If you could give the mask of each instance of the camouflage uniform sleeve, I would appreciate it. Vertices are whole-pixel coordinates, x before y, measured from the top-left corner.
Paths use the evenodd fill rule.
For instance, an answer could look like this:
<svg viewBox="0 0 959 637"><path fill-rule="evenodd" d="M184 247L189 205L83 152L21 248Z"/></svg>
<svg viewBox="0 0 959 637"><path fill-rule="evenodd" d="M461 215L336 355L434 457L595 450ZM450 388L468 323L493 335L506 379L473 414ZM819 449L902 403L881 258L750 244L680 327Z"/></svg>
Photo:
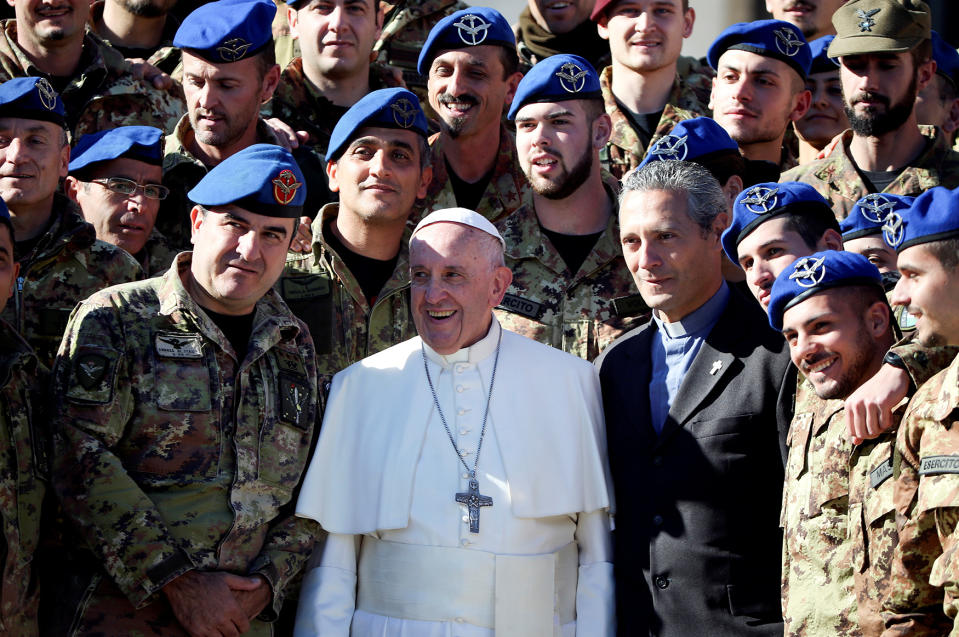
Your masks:
<svg viewBox="0 0 959 637"><path fill-rule="evenodd" d="M143 607L168 582L193 567L191 560L177 545L159 511L128 473L113 450L123 438L135 407L131 386L139 376L130 366L124 350L125 334L115 308L89 300L77 307L70 319L55 365L52 385L56 403L53 421L54 434L53 483L66 517L78 527L87 544L122 591L136 607Z"/></svg>
<svg viewBox="0 0 959 637"><path fill-rule="evenodd" d="M904 338L891 348L891 352L897 354L903 361L914 387L918 388L939 372L949 366L959 353L959 347L951 346L924 347L918 341L915 333Z"/></svg>
<svg viewBox="0 0 959 637"><path fill-rule="evenodd" d="M309 561L315 542L323 533L318 523L310 519L295 516L295 508L303 478L302 473L293 494L280 512L265 538L263 549L250 567L250 574L259 574L266 578L271 587L272 595L271 601L258 616L264 621L273 622L278 618L290 582L296 578ZM313 416L312 437L307 458L312 458L322 418L317 388L318 375L313 341L304 323L300 322L301 330L298 340L299 349L304 353L304 363L316 402L312 410Z"/></svg>
<svg viewBox="0 0 959 637"><path fill-rule="evenodd" d="M894 467L896 478L893 495L898 527L898 543L894 551L889 577L882 601L882 616L886 626L882 637L898 637L948 634L949 623L942 611L943 592L928 582L933 563L942 550L936 526L935 510L923 510L918 501L920 454L920 444L926 424L915 408L923 399L925 392L920 390L911 403L897 433Z"/></svg>

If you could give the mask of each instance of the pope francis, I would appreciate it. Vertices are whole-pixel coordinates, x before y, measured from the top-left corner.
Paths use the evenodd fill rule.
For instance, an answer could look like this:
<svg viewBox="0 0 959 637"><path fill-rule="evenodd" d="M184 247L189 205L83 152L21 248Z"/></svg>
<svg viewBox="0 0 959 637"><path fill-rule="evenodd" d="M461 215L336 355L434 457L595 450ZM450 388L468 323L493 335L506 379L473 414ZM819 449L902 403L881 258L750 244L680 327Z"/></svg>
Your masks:
<svg viewBox="0 0 959 637"><path fill-rule="evenodd" d="M356 363L334 377L319 440L297 504L297 514L317 520L329 534L324 544L318 544L303 586L296 622L296 636L502 637L611 636L615 633L609 532L611 510L607 487L604 427L596 368L577 358L502 329L491 314L510 284L512 273L503 264L504 241L489 221L468 209L448 209L431 213L418 224L410 240L411 308L419 336Z"/></svg>

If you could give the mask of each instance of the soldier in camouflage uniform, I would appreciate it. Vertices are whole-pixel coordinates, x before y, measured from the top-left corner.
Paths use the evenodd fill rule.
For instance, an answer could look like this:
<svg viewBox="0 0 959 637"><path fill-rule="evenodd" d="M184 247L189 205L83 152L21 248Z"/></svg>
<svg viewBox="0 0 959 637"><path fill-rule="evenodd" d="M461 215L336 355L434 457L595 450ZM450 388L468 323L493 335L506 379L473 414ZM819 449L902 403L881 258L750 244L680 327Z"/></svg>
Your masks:
<svg viewBox="0 0 959 637"><path fill-rule="evenodd" d="M15 5L17 18L0 21L0 81L23 76L38 76L46 78L60 92L66 107L68 129L75 139L85 134L117 126L138 124L155 126L170 132L184 109L183 97L178 85L162 91L133 75L132 67L119 52L84 30L89 13L89 4L82 2L71 3L69 14L51 19L37 13L43 5L18 1Z"/></svg>
<svg viewBox="0 0 959 637"><path fill-rule="evenodd" d="M0 85L0 135L8 141L0 151L6 169L0 181L0 194L8 204L16 234L15 255L20 264L20 271L13 299L0 316L13 325L35 350L40 361L48 366L52 363L70 312L78 302L104 287L137 279L142 274L134 259L121 249L96 239L94 228L83 220L77 207L57 191L59 177L66 176L69 153L66 137L63 102L45 79L30 77L10 80Z"/></svg>
<svg viewBox="0 0 959 637"><path fill-rule="evenodd" d="M4 408L0 412L0 514L2 518L2 537L0 541L3 575L0 585L0 633L14 637L33 637L38 634L37 617L38 601L37 577L34 555L39 539L41 505L46 489L47 461L47 421L38 411L42 404L39 393L48 380L31 349L9 324L0 319L0 402ZM16 282L17 268L14 258L13 229L6 206L0 201L0 312L6 303Z"/></svg>
<svg viewBox="0 0 959 637"><path fill-rule="evenodd" d="M709 114L708 104L713 71L693 58L680 56L682 40L692 34L695 12L683 8L683 0L670 0L671 9L664 14L660 8L628 13L614 0L599 0L593 10L591 18L597 22L600 35L608 40L612 56L612 65L603 69L600 75L605 108L612 121L612 132L608 142L600 154L603 167L618 179L640 164L648 148L680 121ZM657 53L639 56L628 43L639 20L654 21L663 42Z"/></svg>
<svg viewBox="0 0 959 637"><path fill-rule="evenodd" d="M90 7L89 27L91 31L120 52L125 58L150 59L162 49L172 48L172 41L180 22L169 11L177 0L152 0L148 3L135 3L128 0L95 0ZM167 73L171 73L180 59L179 55L171 55L169 51L159 57L160 68Z"/></svg>
<svg viewBox="0 0 959 637"><path fill-rule="evenodd" d="M591 361L618 336L648 319L648 311L625 264L619 241L617 184L608 174L606 184L599 160L599 149L605 145L610 129L610 120L601 105L598 74L583 57L558 53L538 63L522 80L508 115L517 124L517 154L533 191L532 201L497 224L506 244L506 264L513 272L513 280L495 314L504 328Z"/></svg>
<svg viewBox="0 0 959 637"><path fill-rule="evenodd" d="M787 438L788 454L780 524L784 533L782 579L784 628L786 636L879 636L882 631L878 592L888 573L897 532L892 502L892 454L895 432L891 429L878 438L855 446L849 442L843 414L843 399L880 369L884 353L896 339L879 272L863 255L826 250L799 259L780 273L773 287L769 313L771 325L785 335L793 363L801 373L794 414Z"/></svg>
<svg viewBox="0 0 959 637"><path fill-rule="evenodd" d="M408 224L416 197L422 196L430 177L426 119L413 92L395 87L372 92L347 111L334 130L331 140L329 170L331 186L340 194L339 202L326 205L312 224L313 244L310 253L291 253L277 287L293 312L309 325L316 347L321 389L326 390L333 375L353 363L416 335L409 304Z"/></svg>
<svg viewBox="0 0 959 637"><path fill-rule="evenodd" d="M830 201L838 218L845 218L858 199L875 192L911 196L916 196L934 186L959 187L959 155L950 150L941 133L933 128L918 125L914 106L917 93L934 78L934 65L931 55L929 7L920 0L855 0L842 6L832 17L838 34L829 47L827 55L839 58L845 104L852 128L828 148L825 158L796 168L783 175L782 179L808 182ZM890 56L895 58L894 72L882 69L878 64ZM878 104L862 104L868 95L878 95Z"/></svg>
<svg viewBox="0 0 959 637"><path fill-rule="evenodd" d="M936 62L936 73L934 79L917 95L916 114L918 123L936 126L942 134L946 144L952 147L956 139L956 134L959 127L959 53L933 29L931 36L933 58Z"/></svg>
<svg viewBox="0 0 959 637"><path fill-rule="evenodd" d="M440 119L440 131L431 140L433 159L433 177L424 200L420 201L410 223L414 225L431 211L454 207L463 207L477 212L493 222L508 216L529 199L528 185L516 157L515 140L502 121L503 110L510 102L520 79L513 32L503 16L493 9L479 7L454 13L437 23L429 35L418 60L418 71L428 79L429 102Z"/></svg>
<svg viewBox="0 0 959 637"><path fill-rule="evenodd" d="M707 60L717 74L713 81L709 105L716 120L739 145L744 157L755 162L765 162L782 172L795 166L798 162L786 141L792 134L791 124L803 117L809 108L812 97L805 85L812 63L812 53L800 30L791 23L779 20L762 20L749 23L734 24L722 32L709 48Z"/></svg>
<svg viewBox="0 0 959 637"><path fill-rule="evenodd" d="M74 586L61 597L66 622L57 634L138 635L231 634L270 635L290 581L308 559L318 527L292 513L318 421L315 355L309 332L271 288L279 276L305 200L303 177L289 152L274 145L252 145L217 165L191 192L195 251L179 255L165 276L105 290L82 303L73 314L54 369L55 422L53 482L68 521L77 527L84 544L65 579Z"/></svg>
<svg viewBox="0 0 959 637"><path fill-rule="evenodd" d="M954 358L946 368L920 387L911 400L899 429L896 445L894 501L898 517L899 541L883 602L886 636L955 634L959 585L956 564L956 476L959 472L956 409L959 405L959 358ZM910 210L887 223L885 235L898 252L897 264L903 276L893 293L893 301L907 306L917 317L916 333L921 343L959 345L959 290L956 270L959 265L959 217L954 213L959 202L954 192L937 187L919 197Z"/></svg>
<svg viewBox="0 0 959 637"><path fill-rule="evenodd" d="M168 268L176 254L166 239L154 226L161 201L169 190L160 184L162 177L161 167L163 132L153 127L125 126L89 135L81 139L73 149L65 189L69 198L79 206L85 219L95 227L98 239L122 248L137 260L147 277L162 275Z"/></svg>
<svg viewBox="0 0 959 637"><path fill-rule="evenodd" d="M595 0L572 0L563 5L552 0L527 0L527 7L520 13L518 22L514 27L518 53L524 74L534 65L552 55L563 53L574 53L584 58L595 68L602 69L611 63L609 44L598 33L595 25L590 17L595 5Z"/></svg>

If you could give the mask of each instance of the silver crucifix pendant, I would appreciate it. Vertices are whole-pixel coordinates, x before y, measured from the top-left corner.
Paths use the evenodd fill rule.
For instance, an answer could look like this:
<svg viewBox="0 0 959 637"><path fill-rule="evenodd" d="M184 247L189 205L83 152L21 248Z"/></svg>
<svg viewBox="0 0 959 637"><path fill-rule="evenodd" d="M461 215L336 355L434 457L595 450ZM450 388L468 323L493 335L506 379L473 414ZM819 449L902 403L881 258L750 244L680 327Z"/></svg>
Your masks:
<svg viewBox="0 0 959 637"><path fill-rule="evenodd" d="M474 478L469 480L469 488L468 492L455 494L455 498L456 502L466 505L469 513L470 532L475 534L479 533L480 511L480 507L493 506L493 501L491 497L480 494L477 480Z"/></svg>

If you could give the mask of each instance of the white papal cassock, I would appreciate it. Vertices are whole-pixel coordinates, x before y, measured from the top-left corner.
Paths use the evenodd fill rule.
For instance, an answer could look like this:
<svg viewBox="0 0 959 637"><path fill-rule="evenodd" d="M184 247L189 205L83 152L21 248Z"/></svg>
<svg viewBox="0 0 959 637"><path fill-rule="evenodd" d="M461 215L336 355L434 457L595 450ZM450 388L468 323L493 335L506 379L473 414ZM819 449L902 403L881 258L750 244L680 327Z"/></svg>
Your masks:
<svg viewBox="0 0 959 637"><path fill-rule="evenodd" d="M446 357L425 346L430 371L442 411L466 463L473 468L498 340L502 332L502 344L477 473L480 492L493 498L493 506L481 508L479 534L470 533L467 511L453 496L469 489L468 473L460 463L433 404L418 337L356 363L334 377L320 437L297 503L297 515L314 518L330 533L305 578L296 620L296 635L436 637L500 637L610 636L615 634L604 428L596 369L584 361L500 328L495 318L485 339Z"/></svg>

